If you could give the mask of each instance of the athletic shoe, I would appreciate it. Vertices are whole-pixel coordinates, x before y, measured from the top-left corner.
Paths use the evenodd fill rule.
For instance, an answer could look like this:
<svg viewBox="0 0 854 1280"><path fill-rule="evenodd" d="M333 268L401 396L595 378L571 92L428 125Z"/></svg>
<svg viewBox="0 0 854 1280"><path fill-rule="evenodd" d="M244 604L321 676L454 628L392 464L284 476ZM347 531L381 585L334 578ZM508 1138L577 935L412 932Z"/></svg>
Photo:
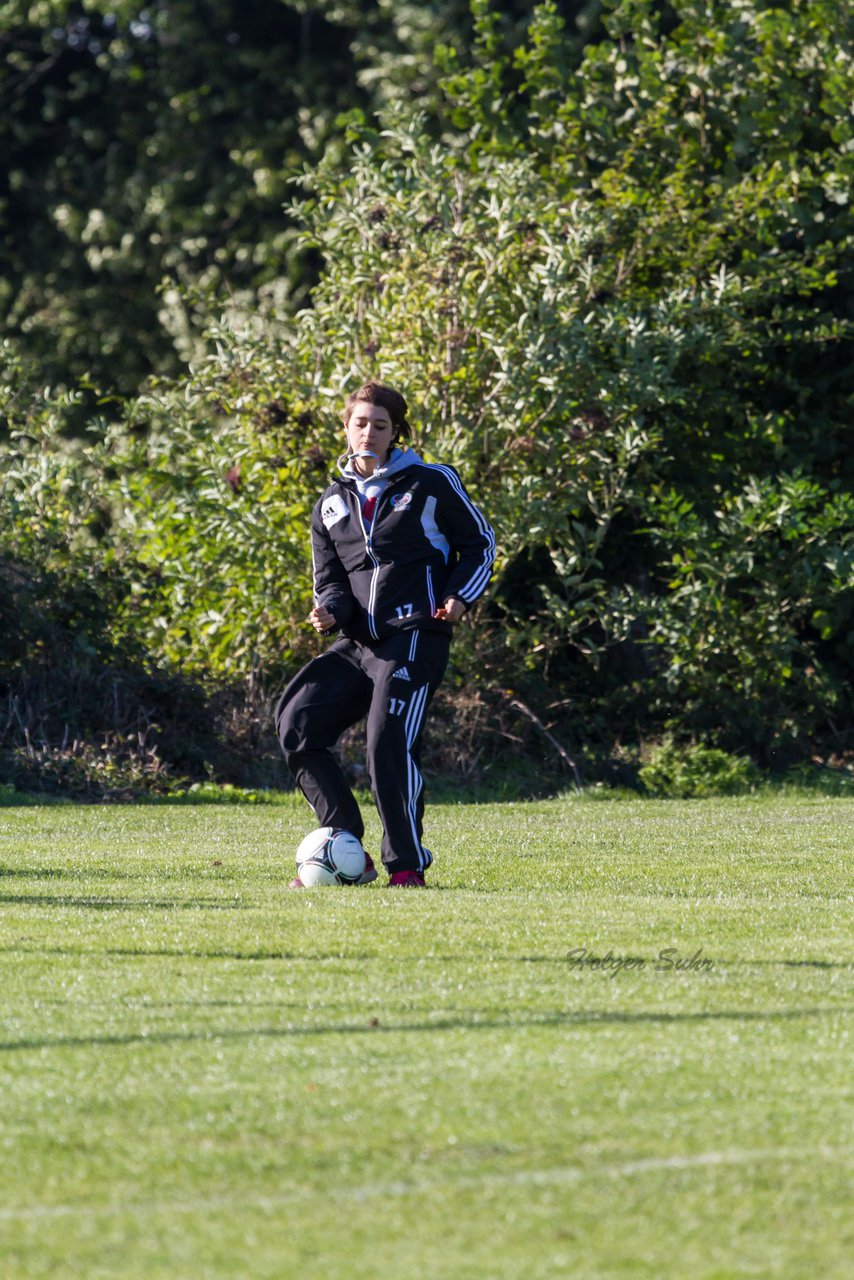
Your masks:
<svg viewBox="0 0 854 1280"><path fill-rule="evenodd" d="M413 870L407 870L391 874L389 881L389 887L426 887L425 877L421 872Z"/></svg>
<svg viewBox="0 0 854 1280"><path fill-rule="evenodd" d="M365 856L365 868L359 880L354 882L358 885L370 883L377 879L378 874L372 859L366 851ZM289 887L292 889L300 889L306 887L298 876L290 882Z"/></svg>
<svg viewBox="0 0 854 1280"><path fill-rule="evenodd" d="M372 859L369 854L365 851L365 869L356 884L367 884L372 882L377 879L378 874Z"/></svg>

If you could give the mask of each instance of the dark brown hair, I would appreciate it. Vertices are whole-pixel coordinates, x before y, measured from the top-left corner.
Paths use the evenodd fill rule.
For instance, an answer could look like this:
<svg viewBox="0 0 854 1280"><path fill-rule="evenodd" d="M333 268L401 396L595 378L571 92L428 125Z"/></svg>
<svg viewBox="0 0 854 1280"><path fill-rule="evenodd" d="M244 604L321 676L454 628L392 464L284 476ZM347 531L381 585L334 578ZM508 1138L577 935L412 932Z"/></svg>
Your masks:
<svg viewBox="0 0 854 1280"><path fill-rule="evenodd" d="M368 381L346 398L344 413L344 423L348 423L355 405L361 401L379 406L387 410L395 430L394 440L410 437L411 429L407 419L408 406L404 396L395 389L374 381Z"/></svg>

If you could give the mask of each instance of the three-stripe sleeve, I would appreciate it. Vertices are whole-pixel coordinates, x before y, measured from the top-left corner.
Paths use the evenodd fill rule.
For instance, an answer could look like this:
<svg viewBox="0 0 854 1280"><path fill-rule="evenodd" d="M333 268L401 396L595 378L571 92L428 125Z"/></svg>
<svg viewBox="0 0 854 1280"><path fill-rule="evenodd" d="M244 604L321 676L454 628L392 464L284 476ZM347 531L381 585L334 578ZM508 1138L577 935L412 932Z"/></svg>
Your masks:
<svg viewBox="0 0 854 1280"><path fill-rule="evenodd" d="M495 556L495 541L494 532L482 513L469 496L455 470L445 465L423 463L431 470L444 476L449 486L448 498L438 502L436 508L437 525L448 538L452 548L457 552L459 559L444 588L445 599L454 595L470 605L485 591L490 579Z"/></svg>

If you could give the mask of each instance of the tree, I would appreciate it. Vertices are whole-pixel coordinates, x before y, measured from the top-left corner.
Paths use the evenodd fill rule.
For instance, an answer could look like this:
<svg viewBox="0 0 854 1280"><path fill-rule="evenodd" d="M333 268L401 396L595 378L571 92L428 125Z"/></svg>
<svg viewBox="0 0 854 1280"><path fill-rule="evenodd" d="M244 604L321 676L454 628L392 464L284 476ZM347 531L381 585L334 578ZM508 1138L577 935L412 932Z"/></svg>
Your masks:
<svg viewBox="0 0 854 1280"><path fill-rule="evenodd" d="M478 666L506 679L520 664L568 688L606 690L609 723L640 716L651 730L674 717L685 730L726 735L734 711L744 743L755 750L790 739L794 722L803 741L842 709L849 671L843 640L850 622L842 603L850 578L849 520L850 454L842 445L850 380L843 346L851 337L840 285L850 267L848 206L841 199L851 163L842 91L851 55L835 41L827 5L781 9L724 0L714 6L678 5L668 30L652 4L617 4L609 20L613 38L589 47L577 72L555 79L564 35L554 4L539 5L524 46L503 53L490 5L474 5L477 40L467 69L459 55L447 54L442 141L421 117L380 131L353 124L354 161L345 177L331 160L307 172L303 241L324 263L310 306L278 331L215 328L216 354L197 372L196 393L227 410L229 443L259 451L251 436L266 404L279 402L288 427L310 413L312 442L328 460L337 452L333 412L343 388L372 372L405 385L418 409L420 441L428 453L459 463L500 528L501 576L492 605L497 626L483 643ZM766 575L780 548L771 535L774 518L797 507L802 537L823 547L807 588L788 571ZM759 538L759 550L730 573L694 577L689 611L677 566L720 554L719 510L729 544ZM722 592L730 602L725 638L707 653L708 631L692 625ZM775 643L763 646L746 619L780 613ZM293 493L287 520L272 516L291 550ZM304 603L307 585L289 566L284 573ZM241 490L246 507L259 506L246 471ZM754 492L773 517L753 524ZM690 535L673 511L696 512ZM759 680L748 675L747 651L764 670ZM822 505L833 517L816 524Z"/></svg>
<svg viewBox="0 0 854 1280"><path fill-rule="evenodd" d="M394 4L372 0L221 0L217 4L191 5L162 0L141 7L130 0L44 0L39 4L8 0L0 6L0 100L6 125L0 165L0 292L3 334L17 339L42 366L46 383L73 385L83 376L128 397L149 373L176 374L199 350L208 288L228 294L233 306L262 311L304 302L316 265L295 252L293 226L281 217L293 175L327 148L342 161L338 116L357 109L369 120L378 104L397 111L435 102L437 76L431 51L438 40L465 42L471 24L466 0ZM506 7L517 24L531 6L523 1Z"/></svg>
<svg viewBox="0 0 854 1280"><path fill-rule="evenodd" d="M6 124L0 195L4 328L42 362L46 382L72 382L84 374L129 396L150 371L177 373L198 342L193 287L217 284L252 306L279 304L305 286L303 266L293 260L292 237L280 214L292 172L331 140L334 117L350 106L358 91L350 49L360 5L338 6L339 18L326 18L324 3L287 4L280 0L195 6L161 0L152 4L47 1L38 5L4 3L0 92Z"/></svg>
<svg viewBox="0 0 854 1280"><path fill-rule="evenodd" d="M303 199L289 216L302 228L300 247L321 263L309 305L296 313L247 318L226 307L209 326L207 355L178 383L153 385L105 435L98 461L115 476L106 486L111 544L133 574L132 602L115 621L170 667L217 678L279 681L315 642L300 624L309 602L308 512L342 444L337 412L344 392L370 373L406 387L423 451L458 464L499 531L499 575L481 626L465 630L456 651L472 686L523 687L599 745L670 731L772 758L850 742L852 539L851 462L842 437L851 389L846 282L851 264L850 213L842 198L853 160L845 97L851 53L834 38L829 4L780 7L744 0L659 7L641 0L611 5L608 39L589 45L576 71L555 4L538 5L523 45L506 50L492 6L476 0L472 54L442 50L442 105L434 117L348 122L349 170L331 154L305 173Z"/></svg>

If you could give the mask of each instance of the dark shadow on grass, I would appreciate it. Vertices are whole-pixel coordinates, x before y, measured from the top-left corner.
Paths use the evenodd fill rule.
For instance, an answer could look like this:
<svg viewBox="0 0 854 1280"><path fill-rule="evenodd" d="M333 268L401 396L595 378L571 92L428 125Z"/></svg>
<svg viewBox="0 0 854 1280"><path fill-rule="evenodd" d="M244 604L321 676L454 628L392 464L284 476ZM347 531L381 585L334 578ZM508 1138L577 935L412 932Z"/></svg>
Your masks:
<svg viewBox="0 0 854 1280"><path fill-rule="evenodd" d="M245 950L195 950L163 948L159 949L109 948L102 953L89 951L81 954L96 955L136 959L155 958L243 961L255 963L261 961L283 961L315 964L320 963L351 963L360 965L375 960L385 963L382 956L372 953L336 952L317 953L293 952L269 949ZM449 957L454 960L464 957Z"/></svg>
<svg viewBox="0 0 854 1280"><path fill-rule="evenodd" d="M841 1007L830 1007L761 1012L730 1010L683 1013L651 1012L627 1013L591 1010L515 1018L478 1019L455 1017L428 1022L384 1024L379 1022L279 1028L263 1027L235 1030L196 1032L169 1031L106 1036L45 1038L0 1042L0 1052L54 1049L65 1049L251 1040L255 1038L280 1039L284 1040L329 1035L408 1033L456 1031L521 1030L532 1027L576 1027L650 1024L669 1025L693 1025L718 1021L766 1023L823 1017L853 1010Z"/></svg>
<svg viewBox="0 0 854 1280"><path fill-rule="evenodd" d="M74 897L66 895L49 896L45 895L10 895L0 894L0 907L11 905L26 905L43 906L50 909L70 907L91 910L128 910L149 908L162 909L239 910L244 909L253 904L215 899L197 899L107 898Z"/></svg>
<svg viewBox="0 0 854 1280"><path fill-rule="evenodd" d="M228 878L234 868L221 867L212 872L208 867L211 860L207 860L208 866L174 870L159 867L154 875L142 869L134 872L121 870L111 867L96 867L72 866L61 868L20 869L0 868L0 879L66 880L83 882L92 881L124 882L150 884L155 879L162 884L172 881L183 882L206 873L212 882L221 882Z"/></svg>
<svg viewBox="0 0 854 1280"><path fill-rule="evenodd" d="M334 952L312 953L263 948L249 950L113 947L109 948L13 945L0 946L0 954L88 956L140 959L151 958L242 961L256 963L260 961L309 963L350 962L361 964L377 961L383 963L382 957L376 953ZM813 968L825 971L854 970L854 962L808 959L748 960L703 956L711 961L716 971L754 966L777 967ZM549 965L574 972L574 968L564 955L552 956L525 955L521 956L492 957L492 963ZM441 962L458 962L470 960L470 954L442 954ZM656 957L644 957L646 973L656 972L654 965ZM213 909L236 909L237 905L225 902ZM189 907L199 905L193 901L174 904ZM253 905L240 903L240 909L248 909ZM424 957L408 957L421 961ZM147 905L144 901L133 905Z"/></svg>
<svg viewBox="0 0 854 1280"><path fill-rule="evenodd" d="M44 868L37 869L29 868L14 869L10 868L0 868L0 878L21 879L53 879L60 878L66 873L61 869Z"/></svg>
<svg viewBox="0 0 854 1280"><path fill-rule="evenodd" d="M151 958L160 958L213 961L220 960L253 962L264 961L298 961L303 963L348 962L359 964L383 958L375 954L334 952L311 954L272 950L242 951L216 950L197 950L166 948L114 948L74 947L38 945L29 946L12 944L8 946L0 946L0 954L41 955L55 955L94 958L128 958L136 960ZM455 960L464 957L450 957Z"/></svg>

